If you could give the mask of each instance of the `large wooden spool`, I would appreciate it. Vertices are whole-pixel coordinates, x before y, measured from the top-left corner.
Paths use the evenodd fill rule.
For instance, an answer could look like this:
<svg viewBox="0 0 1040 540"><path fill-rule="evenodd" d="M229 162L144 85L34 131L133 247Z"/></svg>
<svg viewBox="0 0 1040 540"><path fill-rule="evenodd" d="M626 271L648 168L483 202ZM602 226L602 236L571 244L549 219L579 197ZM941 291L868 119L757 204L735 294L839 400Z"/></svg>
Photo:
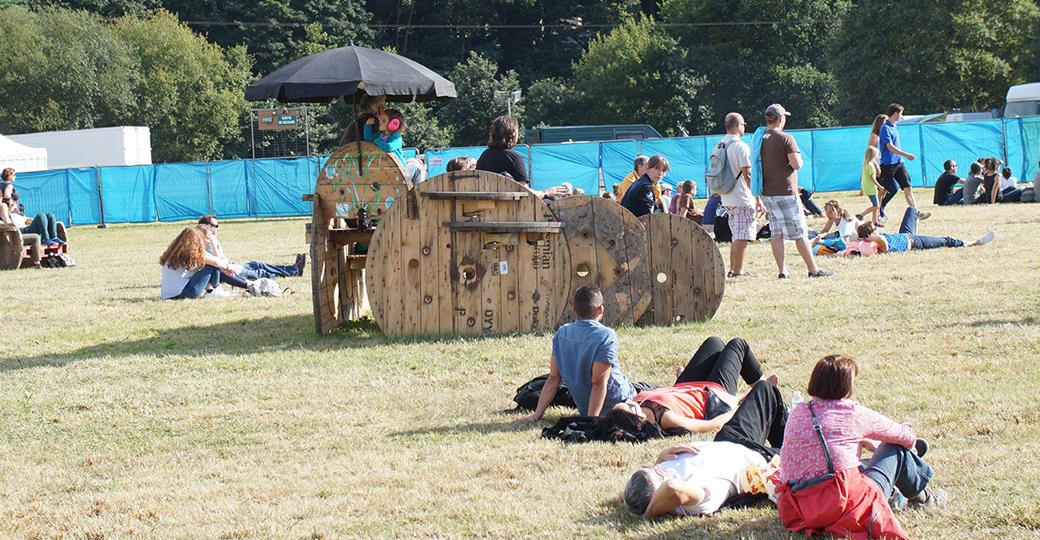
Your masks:
<svg viewBox="0 0 1040 540"><path fill-rule="evenodd" d="M364 272L366 257L359 248L370 241L373 231L358 222L359 209L364 209L374 226L396 204L403 201L414 208L416 203L403 167L393 155L386 153L371 143L352 143L335 150L319 174L314 194L309 197L312 203L312 221L309 228L313 301L316 329L319 334L327 334L345 322L360 317L365 301Z"/></svg>
<svg viewBox="0 0 1040 540"><path fill-rule="evenodd" d="M603 324L610 326L633 325L643 316L652 301L647 238L645 228L633 214L615 202L593 196L570 196L550 203L550 207L560 219L569 247L572 267L571 286L561 323L571 322L574 318L572 308L573 294L580 286L599 285L604 296L604 311Z"/></svg>
<svg viewBox="0 0 1040 540"><path fill-rule="evenodd" d="M708 234L697 223L674 214L647 214L640 219L646 229L649 252L649 263L652 294L652 301L641 322L645 324L666 325L689 321L705 321L713 317L720 305L723 297L725 280L722 258L718 247Z"/></svg>
<svg viewBox="0 0 1040 540"><path fill-rule="evenodd" d="M415 191L419 200L417 212L409 212L405 205L394 205L385 213L369 244L366 283L373 316L387 336L438 335L466 335L555 330L566 304L572 272L567 241L553 212L530 190L507 177L483 171L461 171L439 175L420 184Z"/></svg>
<svg viewBox="0 0 1040 540"><path fill-rule="evenodd" d="M19 268L22 262L23 254L23 244L22 237L18 229L14 225L0 224L0 270L9 270Z"/></svg>

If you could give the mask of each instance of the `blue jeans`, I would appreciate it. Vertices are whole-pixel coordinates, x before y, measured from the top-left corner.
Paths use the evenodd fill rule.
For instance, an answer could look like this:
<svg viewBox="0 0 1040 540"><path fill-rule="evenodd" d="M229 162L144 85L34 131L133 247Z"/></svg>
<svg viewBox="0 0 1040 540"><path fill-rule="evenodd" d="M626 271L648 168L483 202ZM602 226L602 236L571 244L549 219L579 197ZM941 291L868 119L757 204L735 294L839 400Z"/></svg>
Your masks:
<svg viewBox="0 0 1040 540"><path fill-rule="evenodd" d="M208 286L217 287L220 282L220 277L222 273L218 268L207 265L193 275L189 280L180 294L172 299L196 299L201 297L205 293Z"/></svg>
<svg viewBox="0 0 1040 540"><path fill-rule="evenodd" d="M962 204L964 196L964 192L963 188L959 188L948 196L943 203L943 205L951 205Z"/></svg>
<svg viewBox="0 0 1040 540"><path fill-rule="evenodd" d="M1001 192L1001 202L1020 202L1023 190L1019 188L1009 187Z"/></svg>
<svg viewBox="0 0 1040 540"><path fill-rule="evenodd" d="M27 227L22 228L22 233L38 234L42 243L47 244L52 243L58 239L57 228L57 220L53 214L44 214L40 213L35 216Z"/></svg>
<svg viewBox="0 0 1040 540"><path fill-rule="evenodd" d="M963 241L948 236L944 237L922 236L917 234L917 226L919 219L920 212L912 207L908 207L905 213L899 229L899 234L906 234L911 236L911 249L917 250L932 249L944 247L964 247Z"/></svg>
<svg viewBox="0 0 1040 540"><path fill-rule="evenodd" d="M882 443L869 461L860 467L861 471L877 484L886 498L890 498L897 492L907 498L913 498L922 492L928 484L933 474L932 468L920 457L910 450L894 444Z"/></svg>
<svg viewBox="0 0 1040 540"><path fill-rule="evenodd" d="M270 278L275 279L281 277L285 277L296 276L299 268L295 265L274 265L258 261L251 261L243 265L243 270L237 274L243 278L249 280L255 280L261 278Z"/></svg>
<svg viewBox="0 0 1040 540"><path fill-rule="evenodd" d="M812 201L813 192L804 188L799 188L799 197L805 209L815 216L821 216L825 213Z"/></svg>

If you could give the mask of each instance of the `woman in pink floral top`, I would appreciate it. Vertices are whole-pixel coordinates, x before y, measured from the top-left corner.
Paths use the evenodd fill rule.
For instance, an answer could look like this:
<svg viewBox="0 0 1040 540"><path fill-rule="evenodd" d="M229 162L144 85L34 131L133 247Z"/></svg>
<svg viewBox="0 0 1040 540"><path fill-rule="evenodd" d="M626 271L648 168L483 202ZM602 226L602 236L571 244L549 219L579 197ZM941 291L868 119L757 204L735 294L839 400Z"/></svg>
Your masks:
<svg viewBox="0 0 1040 540"><path fill-rule="evenodd" d="M778 501L781 517L787 529L798 532L825 532L841 536L906 538L906 534L893 515L888 501L902 495L913 506L943 506L947 497L944 491L927 487L932 474L932 468L921 459L927 448L925 441L918 439L909 425L898 423L850 399L859 364L852 357L832 355L819 360L813 371L807 391L813 399L808 403L795 406L787 422L781 454L781 480L786 491ZM813 411L818 420L833 464L831 471L813 422ZM822 491L837 482L847 497L821 496ZM835 472L835 481L813 485L813 479ZM862 448L874 451L870 461L863 466L860 461Z"/></svg>

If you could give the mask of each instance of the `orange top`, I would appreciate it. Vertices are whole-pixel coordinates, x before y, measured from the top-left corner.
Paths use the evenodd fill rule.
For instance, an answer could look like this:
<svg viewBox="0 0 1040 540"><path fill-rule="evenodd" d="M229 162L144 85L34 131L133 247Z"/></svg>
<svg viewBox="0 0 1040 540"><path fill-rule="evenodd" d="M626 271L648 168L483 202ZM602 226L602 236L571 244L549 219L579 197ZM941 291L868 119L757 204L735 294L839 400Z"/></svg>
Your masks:
<svg viewBox="0 0 1040 540"><path fill-rule="evenodd" d="M638 393L633 399L638 403L649 401L655 403L685 417L699 420L704 419L709 390L715 390L716 392L727 393L724 387L716 383L710 382L688 382L676 384L670 387L659 388Z"/></svg>

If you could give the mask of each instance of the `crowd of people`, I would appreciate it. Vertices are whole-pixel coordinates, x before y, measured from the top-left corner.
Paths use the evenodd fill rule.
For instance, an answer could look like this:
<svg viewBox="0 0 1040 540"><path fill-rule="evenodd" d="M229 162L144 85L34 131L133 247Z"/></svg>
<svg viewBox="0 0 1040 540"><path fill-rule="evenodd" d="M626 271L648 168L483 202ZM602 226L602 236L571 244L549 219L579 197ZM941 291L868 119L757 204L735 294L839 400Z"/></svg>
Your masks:
<svg viewBox="0 0 1040 540"><path fill-rule="evenodd" d="M900 424L852 399L859 364L853 357L829 354L818 361L809 378L807 403L796 394L790 407L783 400L776 375L766 376L749 343L739 337L726 342L714 336L704 341L670 386L639 391L621 369L617 332L601 323L604 310L602 293L596 285L578 288L572 300L575 321L559 328L553 338L548 374L534 411L523 419L532 423L540 420L565 384L580 415L597 418L619 432L641 432L648 424L683 433L716 433L712 441L689 442L664 448L654 465L637 469L623 485L622 498L627 509L640 517L708 515L757 493L775 501L781 522L791 531L863 538L908 538L893 512L910 507L944 507L948 497L945 491L930 486L933 470L923 459L930 445L907 424ZM748 388L738 393L740 379Z"/></svg>
<svg viewBox="0 0 1040 540"><path fill-rule="evenodd" d="M25 206L21 201L20 196L15 185L17 174L16 170L8 167L0 171L0 223L13 226L20 232L23 244L29 248L29 254L33 267L40 268L44 265L45 246L57 246L66 244L66 240L59 237L57 217L51 213L36 213L31 219L25 212ZM66 266L66 262L55 266Z"/></svg>

